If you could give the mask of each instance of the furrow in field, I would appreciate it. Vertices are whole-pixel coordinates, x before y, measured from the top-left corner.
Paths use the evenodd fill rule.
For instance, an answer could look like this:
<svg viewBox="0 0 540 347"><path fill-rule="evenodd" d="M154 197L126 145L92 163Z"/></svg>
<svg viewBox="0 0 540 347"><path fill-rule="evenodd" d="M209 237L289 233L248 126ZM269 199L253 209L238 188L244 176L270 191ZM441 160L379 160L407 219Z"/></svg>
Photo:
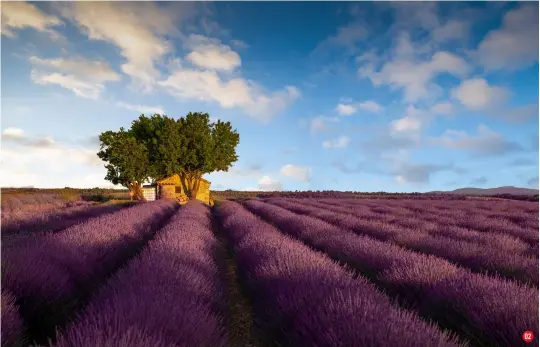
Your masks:
<svg viewBox="0 0 540 347"><path fill-rule="evenodd" d="M226 287L227 299L226 326L229 333L228 347L260 347L264 346L258 333L253 323L253 308L252 303L242 290L241 284L238 275L237 259L233 247L222 230L216 214L217 208L212 208L212 221L214 234L220 244L217 258L220 269L222 280Z"/></svg>

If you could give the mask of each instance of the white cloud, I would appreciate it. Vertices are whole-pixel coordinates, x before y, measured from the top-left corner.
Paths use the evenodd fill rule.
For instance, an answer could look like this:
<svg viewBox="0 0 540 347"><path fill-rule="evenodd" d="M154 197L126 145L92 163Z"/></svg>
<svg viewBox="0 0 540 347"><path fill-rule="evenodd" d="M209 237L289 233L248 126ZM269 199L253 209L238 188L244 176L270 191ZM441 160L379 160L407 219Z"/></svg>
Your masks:
<svg viewBox="0 0 540 347"><path fill-rule="evenodd" d="M307 167L301 167L290 164L286 164L288 165L283 166L280 171L281 175L288 177L290 177L300 181L304 181L307 182L311 180L311 168Z"/></svg>
<svg viewBox="0 0 540 347"><path fill-rule="evenodd" d="M18 128L14 128L6 128L2 133L2 139L4 143L10 143L36 148L50 148L56 144L52 137L48 136L40 137L31 137L27 136L23 130Z"/></svg>
<svg viewBox="0 0 540 347"><path fill-rule="evenodd" d="M403 89L405 102L414 102L424 99L436 97L441 93L441 87L432 81L439 75L448 74L462 78L469 72L468 64L460 57L450 52L440 51L433 53L434 47L428 43L415 44L408 33L404 31L398 36L392 49L382 57L377 57L373 50L355 59L358 65L358 73L360 77L370 79L374 86L388 85L393 89ZM410 9L409 5L404 5L403 9ZM376 67L386 60L378 70Z"/></svg>
<svg viewBox="0 0 540 347"><path fill-rule="evenodd" d="M58 33L51 28L63 24L61 20L58 17L44 13L33 4L21 1L7 1L2 3L1 14L1 34L10 37L15 37L15 30L19 30L29 28L42 32L47 32L54 38L58 38L60 37Z"/></svg>
<svg viewBox="0 0 540 347"><path fill-rule="evenodd" d="M261 190L261 188L257 188L257 182L264 176L274 177L274 173L263 173L261 165L254 164L248 165L242 165L238 164L233 166L226 172L212 172L205 177L212 182L212 187L222 189L249 190L254 191ZM250 188L245 188L249 182Z"/></svg>
<svg viewBox="0 0 540 347"><path fill-rule="evenodd" d="M81 97L93 99L98 99L105 87L103 83L120 80L121 76L111 69L108 63L101 61L93 61L78 57L69 59L60 58L52 59L43 59L38 57L32 56L30 61L34 67L31 72L31 77L34 82L38 84L56 84L72 91L77 95Z"/></svg>
<svg viewBox="0 0 540 347"><path fill-rule="evenodd" d="M111 183L104 180L105 174L103 163L97 156L98 146L90 147L56 142L51 136L38 137L26 135L22 129L12 128L6 128L2 134L3 145L0 155L1 160L0 171L0 185L17 187L32 186L43 188L63 187L67 186L76 187L111 187Z"/></svg>
<svg viewBox="0 0 540 347"><path fill-rule="evenodd" d="M435 114L439 114L446 115L451 114L453 111L453 104L449 102L442 102L436 104L431 107L431 112Z"/></svg>
<svg viewBox="0 0 540 347"><path fill-rule="evenodd" d="M90 60L85 58L77 57L69 59L60 58L52 59L44 59L34 56L30 57L30 62L35 65L51 68L61 72L73 74L79 76L83 76L90 80L103 82L106 81L117 81L121 79L121 76L112 69L108 63L102 60Z"/></svg>
<svg viewBox="0 0 540 347"><path fill-rule="evenodd" d="M332 49L338 48L342 48L346 50L348 54L354 54L357 50L356 45L364 39L368 33L362 22L355 21L338 28L336 34L328 37L319 43L312 53L313 56L328 54Z"/></svg>
<svg viewBox="0 0 540 347"><path fill-rule="evenodd" d="M384 109L383 107L374 101L368 100L367 101L355 103L350 103L346 104L341 102L337 105L336 110L340 115L345 116L351 115L357 112L358 109L374 113L379 112Z"/></svg>
<svg viewBox="0 0 540 347"><path fill-rule="evenodd" d="M411 40L410 33L403 31L397 35L393 49L391 51L395 60L413 60L415 56L421 53L426 53L425 51L430 47L426 45L414 44Z"/></svg>
<svg viewBox="0 0 540 347"><path fill-rule="evenodd" d="M136 111L143 114L159 114L163 115L165 114L165 110L160 106L150 106L134 104L130 104L122 102L117 102L116 105L123 108L134 111Z"/></svg>
<svg viewBox="0 0 540 347"><path fill-rule="evenodd" d="M406 115L403 117L393 121L390 124L390 129L393 134L398 133L414 133L420 130L422 126L426 116L425 112L416 108L412 105L409 105L406 112Z"/></svg>
<svg viewBox="0 0 540 347"><path fill-rule="evenodd" d="M23 138L24 136L24 131L21 129L20 128L8 127L2 132L2 137L5 138Z"/></svg>
<svg viewBox="0 0 540 347"><path fill-rule="evenodd" d="M423 163L415 163L397 160L391 164L387 172L394 175L395 181L400 184L411 183L429 183L432 175L444 171L448 171L457 173L461 172L461 168L457 168L452 165L427 164Z"/></svg>
<svg viewBox="0 0 540 347"><path fill-rule="evenodd" d="M467 37L471 22L471 14L473 18L478 17L475 13L470 11L470 7L461 10L456 8L452 10L453 16L445 21L441 18L439 4L435 2L402 2L392 2L388 4L396 10L396 17L395 26L404 29L413 30L421 28L428 32L433 43L439 44L449 41L462 39Z"/></svg>
<svg viewBox="0 0 540 347"><path fill-rule="evenodd" d="M91 99L98 99L105 86L99 84L94 84L78 80L73 75L65 75L58 73L49 73L51 74L42 73L36 70L32 70L31 75L32 81L38 84L46 85L47 84L55 84L72 91L78 96Z"/></svg>
<svg viewBox="0 0 540 347"><path fill-rule="evenodd" d="M322 132L326 132L331 129L330 128L327 123L330 122L339 122L339 117L334 117L319 116L312 118L309 122L309 129L311 134L322 133Z"/></svg>
<svg viewBox="0 0 540 347"><path fill-rule="evenodd" d="M539 115L539 104L531 104L515 107L509 107L497 108L493 110L490 110L490 113L499 118L512 122L525 122L533 120L538 119Z"/></svg>
<svg viewBox="0 0 540 347"><path fill-rule="evenodd" d="M448 148L467 151L477 155L481 155L485 156L492 155L502 155L510 152L522 150L522 147L517 143L506 140L502 134L493 131L484 125L478 125L477 136L472 136L463 131L448 130L439 138L435 139L435 142Z"/></svg>
<svg viewBox="0 0 540 347"><path fill-rule="evenodd" d="M378 163L380 165L381 173L392 175L395 181L400 184L411 183L429 183L431 176L440 172L447 171L462 174L465 170L452 164L417 163L411 160L409 151L404 150L399 150L398 152L392 155L384 155L379 158Z"/></svg>
<svg viewBox="0 0 540 347"><path fill-rule="evenodd" d="M199 35L192 34L184 45L193 51L186 55L186 60L199 67L207 69L226 71L232 71L241 65L241 60L239 55L228 46L223 44L219 40Z"/></svg>
<svg viewBox="0 0 540 347"><path fill-rule="evenodd" d="M75 23L86 34L89 39L109 42L118 47L122 56L127 60L121 66L121 70L132 78L136 85L140 87L145 91L149 91L160 77L160 73L155 64L172 50L172 44L166 40L166 35L178 33L175 27L179 16L184 16L190 13L188 4L179 9L171 9L166 6L160 6L151 2L86 2L77 1L69 3L65 3L60 6L63 16Z"/></svg>
<svg viewBox="0 0 540 347"><path fill-rule="evenodd" d="M360 68L359 72L362 77L368 77L375 86L383 84L387 84L396 89L404 89L404 96L406 101L414 102L427 97L430 95L430 89L439 87L431 81L438 75L445 73L460 77L465 76L468 71L467 63L461 58L449 52L436 52L429 61L417 62L411 60L405 59L394 60L386 63L379 72L367 70L363 67Z"/></svg>
<svg viewBox="0 0 540 347"><path fill-rule="evenodd" d="M191 69L179 68L166 79L158 84L172 95L184 99L194 99L202 101L210 101L217 102L223 108L239 108L244 110L248 115L263 121L268 121L275 115L281 112L286 108L301 95L299 90L293 86L287 86L283 89L269 93L267 93L258 85L254 82L239 78L235 78L224 80L214 71L207 70L203 71Z"/></svg>
<svg viewBox="0 0 540 347"><path fill-rule="evenodd" d="M418 131L421 127L421 122L419 119L407 116L396 120L392 121L391 126L393 131L396 132Z"/></svg>
<svg viewBox="0 0 540 347"><path fill-rule="evenodd" d="M437 42L445 42L460 39L468 35L470 24L465 21L455 20L453 19L448 21L444 24L435 28L431 33L432 38Z"/></svg>
<svg viewBox="0 0 540 347"><path fill-rule="evenodd" d="M246 168L241 168L237 166L234 166L230 168L227 174L231 174L233 175L238 177L236 178L242 180L246 177L259 177L261 174L261 167L258 165L252 165Z"/></svg>
<svg viewBox="0 0 540 347"><path fill-rule="evenodd" d="M350 115L354 114L357 110L355 106L346 104L339 103L336 108L336 111L341 115Z"/></svg>
<svg viewBox="0 0 540 347"><path fill-rule="evenodd" d="M462 81L460 85L451 91L451 95L469 109L479 110L477 109L486 109L503 102L509 95L508 91L501 87L491 87L485 79L479 78L474 78L468 80Z"/></svg>
<svg viewBox="0 0 540 347"><path fill-rule="evenodd" d="M477 51L473 54L485 68L489 70L503 69L512 70L529 66L538 61L539 42L538 33L538 3L522 4L518 8L508 11L503 18L503 23L500 29L489 32L478 46Z"/></svg>
<svg viewBox="0 0 540 347"><path fill-rule="evenodd" d="M96 151L71 148L53 149L34 149L23 152L6 148L3 148L1 153L0 178L0 187L21 187L32 186L40 188L62 188L67 186L80 188L103 187L113 187L112 183L104 179L106 172L102 165L94 165L91 155L95 155Z"/></svg>
<svg viewBox="0 0 540 347"><path fill-rule="evenodd" d="M375 67L381 63L381 58L379 57L374 49L366 52L356 57L356 62L360 67L358 70L359 75L364 78L368 78L372 75L375 70Z"/></svg>
<svg viewBox="0 0 540 347"><path fill-rule="evenodd" d="M342 136L335 140L328 140L323 142L323 147L326 148L345 148L349 146L351 139L346 136Z"/></svg>
<svg viewBox="0 0 540 347"><path fill-rule="evenodd" d="M394 177L395 181L400 184L404 184L408 182L407 181L406 178L401 175L398 175Z"/></svg>
<svg viewBox="0 0 540 347"><path fill-rule="evenodd" d="M368 100L368 101L361 102L357 104L357 107L360 109L367 111L377 113L375 112L379 112L384 109L382 106L377 103L373 101Z"/></svg>
<svg viewBox="0 0 540 347"><path fill-rule="evenodd" d="M281 183L277 180L273 179L269 176L263 176L258 182L258 187L260 190L267 191L281 191L283 188ZM258 190L256 189L248 189L251 190Z"/></svg>
<svg viewBox="0 0 540 347"><path fill-rule="evenodd" d="M437 13L437 3L433 2L428 2L424 3L420 2L391 2L387 4L396 11L396 22L402 26L412 27L416 28L419 27L427 30L431 30L439 26L440 22Z"/></svg>
<svg viewBox="0 0 540 347"><path fill-rule="evenodd" d="M367 31L362 23L354 22L342 27L340 27L335 35L328 38L327 41L330 44L346 47L350 47L361 40L366 37Z"/></svg>
<svg viewBox="0 0 540 347"><path fill-rule="evenodd" d="M224 108L230 108L252 104L252 99L250 93L250 86L244 79L232 79L228 81L223 81L217 73L213 71L202 71L186 69L180 69L175 72L164 81L158 83L172 94L181 98L190 99L196 99L204 101L216 101Z"/></svg>

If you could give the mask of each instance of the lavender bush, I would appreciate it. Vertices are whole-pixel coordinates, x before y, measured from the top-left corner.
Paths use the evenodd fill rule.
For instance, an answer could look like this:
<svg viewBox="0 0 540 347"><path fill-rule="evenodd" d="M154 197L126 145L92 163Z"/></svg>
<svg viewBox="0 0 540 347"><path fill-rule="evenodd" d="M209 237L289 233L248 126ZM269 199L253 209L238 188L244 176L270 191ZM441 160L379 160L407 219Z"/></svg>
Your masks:
<svg viewBox="0 0 540 347"><path fill-rule="evenodd" d="M257 324L275 339L278 346L396 346L455 346L460 344L455 338L441 331L436 327L423 321L413 314L393 306L389 299L363 278L354 279L352 274L322 254L314 252L299 242L278 232L275 228L257 218L236 203L227 201L219 204L218 211L225 232L233 244L239 265L240 274L253 299Z"/></svg>
<svg viewBox="0 0 540 347"><path fill-rule="evenodd" d="M23 211L42 211L48 209L61 208L66 206L67 201L61 195L48 193L26 194L6 194L3 188L2 197L2 202L1 209L3 214L17 213Z"/></svg>
<svg viewBox="0 0 540 347"><path fill-rule="evenodd" d="M454 239L442 236L435 236L418 229L408 229L392 224L363 220L351 214L340 213L289 200L272 199L268 202L294 212L318 218L344 229L348 229L360 234L365 234L386 241L390 241L408 248L437 256L467 267L478 272L487 271L491 273L517 279L527 283L538 285L538 260L513 252L502 252L500 248L491 245L493 243L472 242ZM526 248L522 243L521 253L525 252Z"/></svg>
<svg viewBox="0 0 540 347"><path fill-rule="evenodd" d="M13 346L17 346L22 344L23 323L18 311L18 308L15 303L15 296L8 291L2 290L1 297L1 343L2 347Z"/></svg>
<svg viewBox="0 0 540 347"><path fill-rule="evenodd" d="M18 243L16 248L3 251L2 258L2 285L16 296L20 303L21 313L27 322L30 333L39 340L50 334L55 325L67 318L77 297L85 297L109 274L125 261L149 237L164 218L173 211L173 203L166 201L157 201L122 210L72 226L58 233L38 235L32 238L27 238Z"/></svg>
<svg viewBox="0 0 540 347"><path fill-rule="evenodd" d="M342 207L351 207L364 210L367 208L373 211L380 209L387 209L390 215L394 215L413 212L412 217L423 219L427 217L446 224L467 226L484 231L509 233L519 237L524 237L534 243L538 243L538 203L511 201L506 200L500 201L484 201L472 200L455 202L457 201L416 201L406 200L384 201L384 204L370 200L330 199L320 199L320 203ZM517 228L527 229L527 232L521 231ZM305 200L310 202L315 200Z"/></svg>
<svg viewBox="0 0 540 347"><path fill-rule="evenodd" d="M249 210L273 223L286 233L297 237L316 248L358 269L409 305L422 308L421 313L432 318L482 346L522 346L522 341L518 338L523 331L532 330L537 335L538 319L538 290L499 278L492 278L471 272L463 268L458 267L440 258L413 252L393 244L354 234L318 219L297 214L271 204L251 200L244 203ZM476 298L483 304L471 304ZM492 290L499 285L501 290ZM452 288L447 292L445 287Z"/></svg>
<svg viewBox="0 0 540 347"><path fill-rule="evenodd" d="M412 205L408 201L393 202L384 206L391 209L391 213L382 215L373 213L375 209L370 206L369 201L363 204L357 201L348 204L339 200L331 200L327 199L319 201L307 200L303 203L327 209L334 211L352 214L363 219L376 219L399 224L403 226L407 223L417 223L416 228L428 228L434 226L432 232L450 235L447 230L468 230L467 240L502 247L504 251L523 252L524 249L538 245L538 204L535 208L532 203L527 203L523 206L516 202L506 202L494 201L487 204L480 202L462 202L459 206L448 203L438 206L436 202L429 204L422 202Z"/></svg>
<svg viewBox="0 0 540 347"><path fill-rule="evenodd" d="M117 211L126 206L125 205L113 204L98 206L92 206L92 204L84 203L84 205L65 209L38 211L19 213L14 213L6 215L2 214L2 239L4 240L7 235L14 233L26 233L45 232L58 231L78 223L82 222L86 219Z"/></svg>
<svg viewBox="0 0 540 347"><path fill-rule="evenodd" d="M65 334L58 339L57 347L93 346L98 347L135 346L154 346L217 347L225 345L227 338L223 320L224 289L214 257L218 244L212 233L209 208L197 201L192 201L179 210L140 254L110 279L89 304L79 319L68 328Z"/></svg>
<svg viewBox="0 0 540 347"><path fill-rule="evenodd" d="M486 205L479 201L471 202L467 201L456 204L447 201L444 205L437 205L437 202L417 201L413 203L406 201L397 201L387 202L382 206L387 210L387 214L375 213L367 214L371 212L380 212L380 208L375 207L368 201L333 200L325 199L320 201L310 200L304 200L305 203L311 204L315 203L327 208L331 206L337 211L354 214L366 218L372 217L381 218L386 220L393 219L401 220L407 217L434 222L442 226L457 226L485 232L491 235L505 234L522 239L532 245L538 244L538 204L527 203L523 207L519 202L511 201L493 201Z"/></svg>

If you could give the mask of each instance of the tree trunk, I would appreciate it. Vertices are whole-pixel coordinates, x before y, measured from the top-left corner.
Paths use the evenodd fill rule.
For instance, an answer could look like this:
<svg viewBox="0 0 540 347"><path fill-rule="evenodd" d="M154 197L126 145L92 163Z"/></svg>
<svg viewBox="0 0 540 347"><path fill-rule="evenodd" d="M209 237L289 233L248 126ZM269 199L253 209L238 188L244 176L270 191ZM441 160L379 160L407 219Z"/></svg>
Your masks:
<svg viewBox="0 0 540 347"><path fill-rule="evenodd" d="M196 171L194 172L182 172L179 174L182 185L185 193L191 201L196 199L200 184L200 180L202 176L202 173Z"/></svg>
<svg viewBox="0 0 540 347"><path fill-rule="evenodd" d="M193 185L194 187L192 191L192 199L196 199L199 190L201 179L200 175L198 175L192 180L194 181Z"/></svg>
<svg viewBox="0 0 540 347"><path fill-rule="evenodd" d="M187 177L185 172L179 172L180 180L183 190L184 194L188 197L190 196L188 186L188 182L186 182Z"/></svg>
<svg viewBox="0 0 540 347"><path fill-rule="evenodd" d="M142 186L141 184L136 184L135 193L136 193L135 196L137 199L138 200L142 201L146 201L146 200L143 193Z"/></svg>
<svg viewBox="0 0 540 347"><path fill-rule="evenodd" d="M191 192L192 197L190 198L192 199L196 199L199 190L202 177L202 175L203 173L199 171L195 171L193 174L192 185L193 183L193 188Z"/></svg>
<svg viewBox="0 0 540 347"><path fill-rule="evenodd" d="M130 184L130 194L131 200L146 201L146 200L143 193L142 186L140 183L134 182Z"/></svg>

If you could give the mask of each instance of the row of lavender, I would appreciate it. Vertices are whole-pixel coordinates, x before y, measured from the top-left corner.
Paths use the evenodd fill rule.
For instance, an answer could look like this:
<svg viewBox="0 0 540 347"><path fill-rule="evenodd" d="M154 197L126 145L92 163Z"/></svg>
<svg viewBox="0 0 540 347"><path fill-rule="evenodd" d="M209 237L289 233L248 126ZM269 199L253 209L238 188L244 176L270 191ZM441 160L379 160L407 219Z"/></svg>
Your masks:
<svg viewBox="0 0 540 347"><path fill-rule="evenodd" d="M88 305L79 319L68 327L67 331L58 339L56 347L77 347L94 346L98 347L177 346L219 347L224 346L227 340L224 318L224 290L215 256L218 245L213 234L209 209L200 202L191 202L176 213L165 227L161 229L143 251L124 268L117 272L98 293Z"/></svg>
<svg viewBox="0 0 540 347"><path fill-rule="evenodd" d="M87 203L82 206L78 206L70 208L44 210L40 211L27 211L19 213L2 214L2 240L4 240L12 234L44 232L52 232L64 229L78 223L82 220L98 216L117 211L126 206L126 204L112 204L96 206Z"/></svg>
<svg viewBox="0 0 540 347"><path fill-rule="evenodd" d="M504 276L538 286L538 259L526 255L530 249L528 244L512 236L495 234L491 235L484 233L476 236L465 231L442 226L429 229L407 227L396 223L387 223L382 219L367 218L361 213L357 213L351 208L327 205L308 200L300 202L292 199L270 199L269 203L282 207L294 212L311 216L360 235L366 235L384 241L388 241L415 251L430 254L448 260L477 272L487 272L491 274ZM469 236L468 240L462 238Z"/></svg>
<svg viewBox="0 0 540 347"><path fill-rule="evenodd" d="M363 201L344 199L340 200L324 199L318 202L336 207L341 211L351 209L362 218L374 219L397 224L401 226L427 230L445 235L451 233L453 237L457 237L467 240L477 240L483 238L502 241L498 244L507 244L508 240L515 239L521 240L528 244L529 248L524 254L538 258L539 233L538 203L527 203L512 201L466 201L459 204L452 202L443 203L431 202L391 201L384 204L367 200Z"/></svg>
<svg viewBox="0 0 540 347"><path fill-rule="evenodd" d="M368 203L362 204L356 202L333 200L323 200L317 201L311 200L306 203L314 203L325 208L331 207L334 211L354 214L363 219L382 221L386 223L396 224L402 227L409 228L424 229L431 232L439 232L450 229L461 236L471 238L488 237L492 240L503 239L517 239L531 246L538 245L538 210L531 209L527 211L513 207L510 211L504 207L500 211L497 203L491 203L492 210L486 211L474 205L466 206L459 209L454 206L421 205L413 206L405 204L393 206L389 205L372 205Z"/></svg>
<svg viewBox="0 0 540 347"><path fill-rule="evenodd" d="M15 296L17 305L27 327L28 336L40 342L53 334L57 326L65 322L73 313L78 304L102 283L105 278L125 262L153 233L160 225L176 208L172 202L159 201L151 203L138 205L80 223L54 234L41 234L21 240L16 246L2 251L2 289L10 292ZM13 336L19 335L2 331L2 335Z"/></svg>
<svg viewBox="0 0 540 347"><path fill-rule="evenodd" d="M527 229L534 235L538 228L538 203L526 203L502 201L492 201L488 203L480 201L465 201L458 204L451 202L444 203L423 201L419 202L412 202L407 200L386 202L382 205L380 202L344 199L321 199L320 202L340 206L353 206L360 212L369 215L382 217L401 216L419 217L426 220L482 231L514 233L519 237L521 229ZM538 236L536 232L536 237L532 242L538 242Z"/></svg>
<svg viewBox="0 0 540 347"><path fill-rule="evenodd" d="M244 203L249 210L276 225L283 232L301 240L312 247L325 253L337 260L345 262L369 278L405 304L415 308L422 316L431 318L443 326L453 330L476 345L485 346L521 346L520 336L523 331L532 330L537 335L538 319L538 289L502 279L473 273L467 269L459 267L439 258L410 251L394 244L358 235L315 218L296 214L272 204L251 200Z"/></svg>
<svg viewBox="0 0 540 347"><path fill-rule="evenodd" d="M256 325L273 339L275 344L281 346L372 346L376 347L391 346L460 346L456 338L423 321L416 315L398 308L383 294L364 278L355 279L352 274L323 254L315 252L300 242L282 234L275 228L259 219L234 202L223 202L217 207L223 228L234 248L238 264L239 276L253 302Z"/></svg>
<svg viewBox="0 0 540 347"><path fill-rule="evenodd" d="M235 203L226 202L218 209L224 228L236 251L241 278L253 300L258 325L282 345L320 345L347 346L351 345L394 346L424 345L429 346L452 346L460 344L456 339L421 321L417 316L394 307L387 298L363 278L355 279L350 271L260 220ZM81 316L59 339L58 346L135 346L142 345L165 346L224 346L227 334L224 325L224 297L217 266L213 258L217 245L211 231L211 223L208 209L200 204L190 204L179 212L138 257L121 270L101 289ZM519 336L515 334L523 326L525 331L538 325L538 295L528 288L508 282L476 275L442 260L408 251L390 244L358 236L309 217L300 216L275 206L249 201L246 205L279 226L284 231L362 270L390 293L417 305L419 313L455 330L477 345L498 346L515 346ZM14 312L12 302L8 299L9 308L2 307L2 336L19 336L16 316L11 320L4 312ZM115 253L121 248L102 242L104 253ZM96 258L89 256L86 265L95 263ZM355 245L351 236L364 241ZM500 330L502 323L510 322L510 326ZM261 213L265 206L270 206L270 212ZM71 259L54 256L53 260ZM505 304L497 308L499 299ZM113 229L104 228L108 235ZM79 279L83 283L88 277Z"/></svg>
<svg viewBox="0 0 540 347"><path fill-rule="evenodd" d="M14 346L18 346L23 340L24 324L19 314L19 308L16 304L16 299L14 295L6 290L2 290L1 297L1 337L2 347Z"/></svg>

